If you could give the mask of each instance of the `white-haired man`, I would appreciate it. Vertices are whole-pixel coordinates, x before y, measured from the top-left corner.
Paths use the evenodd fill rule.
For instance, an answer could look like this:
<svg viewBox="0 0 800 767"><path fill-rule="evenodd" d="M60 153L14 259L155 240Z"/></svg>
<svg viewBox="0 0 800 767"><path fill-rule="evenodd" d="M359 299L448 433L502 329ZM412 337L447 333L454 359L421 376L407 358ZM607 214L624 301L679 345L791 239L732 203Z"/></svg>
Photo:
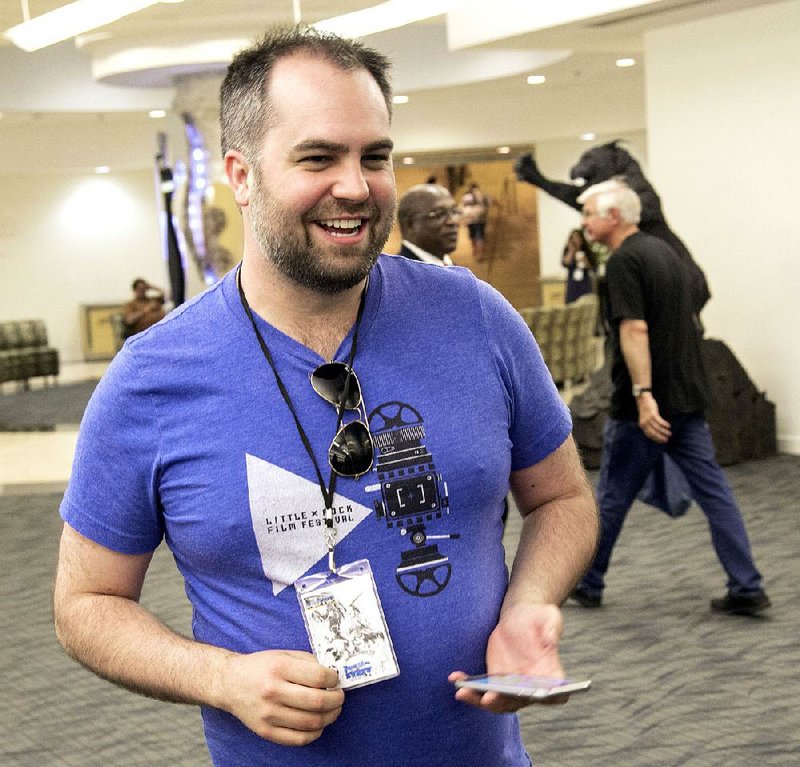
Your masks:
<svg viewBox="0 0 800 767"><path fill-rule="evenodd" d="M645 479L665 452L673 458L687 478L694 498L708 518L713 546L728 577L726 597L712 600L711 607L722 612L752 615L762 611L771 605L753 560L744 522L722 469L717 462L710 433L703 414L708 402L708 389L701 357L701 336L691 300L690 277L683 262L668 244L637 229L642 204L634 191L617 179L591 186L580 196L586 237L605 244L614 252L606 265L608 323L612 330L612 374L613 388L610 415L605 428L603 456L597 493L601 517L601 541L593 563L571 596L584 607L599 607L613 548L627 514Z"/></svg>

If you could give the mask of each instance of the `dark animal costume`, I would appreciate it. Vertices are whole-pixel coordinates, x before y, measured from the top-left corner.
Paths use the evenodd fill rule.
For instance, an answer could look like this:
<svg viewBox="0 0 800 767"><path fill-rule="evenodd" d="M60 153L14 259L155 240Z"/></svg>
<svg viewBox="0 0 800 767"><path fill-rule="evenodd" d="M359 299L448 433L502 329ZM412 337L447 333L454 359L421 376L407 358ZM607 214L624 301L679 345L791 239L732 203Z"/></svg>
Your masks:
<svg viewBox="0 0 800 767"><path fill-rule="evenodd" d="M723 465L776 454L774 405L759 394L731 352L721 341L704 340L702 348L708 376L715 386L714 402L708 413L708 421L715 443L718 461ZM545 192L577 210L582 210L576 199L590 186L620 175L638 195L642 205L640 229L667 242L691 267L692 293L695 312L699 313L711 295L704 275L684 244L670 228L665 220L658 195L644 176L638 162L614 141L585 151L569 174L576 183L556 182L543 177L530 153L520 156L513 167L518 178L539 187ZM589 385L584 392L572 398L570 408L573 419L573 433L587 468L597 469L600 465L603 425L609 410L611 389L610 354L606 349L606 366L592 374ZM651 473L639 499L676 517L684 514L692 500L687 481L675 463L667 458ZM736 397L730 394L732 380L736 380ZM607 300L601 287L600 294L601 302Z"/></svg>
<svg viewBox="0 0 800 767"><path fill-rule="evenodd" d="M570 171L570 176L576 183L558 182L545 178L540 172L531 154L524 154L516 160L514 167L517 177L540 188L551 196L580 211L582 206L576 201L582 192L592 185L617 177L623 177L625 181L639 196L642 206L640 229L667 242L679 255L691 265L692 283L695 310L698 314L710 297L710 293L705 276L680 238L671 230L664 217L659 196L645 177L638 162L616 141L591 148L584 153Z"/></svg>

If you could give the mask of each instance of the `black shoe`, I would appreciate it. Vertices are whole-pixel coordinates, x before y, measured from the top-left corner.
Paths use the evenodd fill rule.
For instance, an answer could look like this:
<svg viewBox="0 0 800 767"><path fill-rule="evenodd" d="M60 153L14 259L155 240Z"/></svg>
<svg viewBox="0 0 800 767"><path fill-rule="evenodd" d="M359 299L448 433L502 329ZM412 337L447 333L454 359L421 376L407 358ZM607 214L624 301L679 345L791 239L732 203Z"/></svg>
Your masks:
<svg viewBox="0 0 800 767"><path fill-rule="evenodd" d="M594 595L587 592L579 587L577 587L570 593L569 598L577 602L581 607L593 609L601 607L602 599L600 595Z"/></svg>
<svg viewBox="0 0 800 767"><path fill-rule="evenodd" d="M771 606L771 603L766 593L762 591L753 595L733 595L729 594L722 598L711 599L711 609L734 615L742 615L753 616L758 614Z"/></svg>

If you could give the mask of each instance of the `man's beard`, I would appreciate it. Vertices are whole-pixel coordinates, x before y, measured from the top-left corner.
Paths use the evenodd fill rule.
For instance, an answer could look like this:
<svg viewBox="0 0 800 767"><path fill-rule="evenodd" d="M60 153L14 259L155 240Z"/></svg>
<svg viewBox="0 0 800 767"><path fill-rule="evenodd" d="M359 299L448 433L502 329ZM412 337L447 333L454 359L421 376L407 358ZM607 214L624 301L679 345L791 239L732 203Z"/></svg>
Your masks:
<svg viewBox="0 0 800 767"><path fill-rule="evenodd" d="M333 219L348 215L359 215L370 221L367 241L355 246L338 246L339 255L348 257L344 266L335 265L327 251L336 247L335 242L328 248L314 244L305 226L298 233L296 214L286 212L264 188L263 184L258 178L250 193L249 216L255 238L264 256L275 265L282 274L297 284L323 294L335 294L353 287L365 278L376 261L390 233L394 216L394 206L389 210L382 210L373 203L350 203L342 200L316 209L308 213L306 226L317 226L311 220Z"/></svg>

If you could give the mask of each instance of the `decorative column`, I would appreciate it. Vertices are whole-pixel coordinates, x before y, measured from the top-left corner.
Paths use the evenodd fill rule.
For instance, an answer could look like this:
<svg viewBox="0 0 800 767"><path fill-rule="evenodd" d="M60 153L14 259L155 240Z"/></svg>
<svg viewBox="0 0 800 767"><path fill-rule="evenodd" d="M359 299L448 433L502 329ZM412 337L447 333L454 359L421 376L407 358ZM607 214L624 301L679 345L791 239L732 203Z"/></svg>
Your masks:
<svg viewBox="0 0 800 767"><path fill-rule="evenodd" d="M182 118L187 140L185 174L176 173L176 181L182 190L176 213L188 252L195 259L208 285L219 279L237 263L241 254L241 225L239 213L225 179L220 147L219 106L219 91L224 75L220 71L206 72L178 76L175 80L176 94L172 108Z"/></svg>

